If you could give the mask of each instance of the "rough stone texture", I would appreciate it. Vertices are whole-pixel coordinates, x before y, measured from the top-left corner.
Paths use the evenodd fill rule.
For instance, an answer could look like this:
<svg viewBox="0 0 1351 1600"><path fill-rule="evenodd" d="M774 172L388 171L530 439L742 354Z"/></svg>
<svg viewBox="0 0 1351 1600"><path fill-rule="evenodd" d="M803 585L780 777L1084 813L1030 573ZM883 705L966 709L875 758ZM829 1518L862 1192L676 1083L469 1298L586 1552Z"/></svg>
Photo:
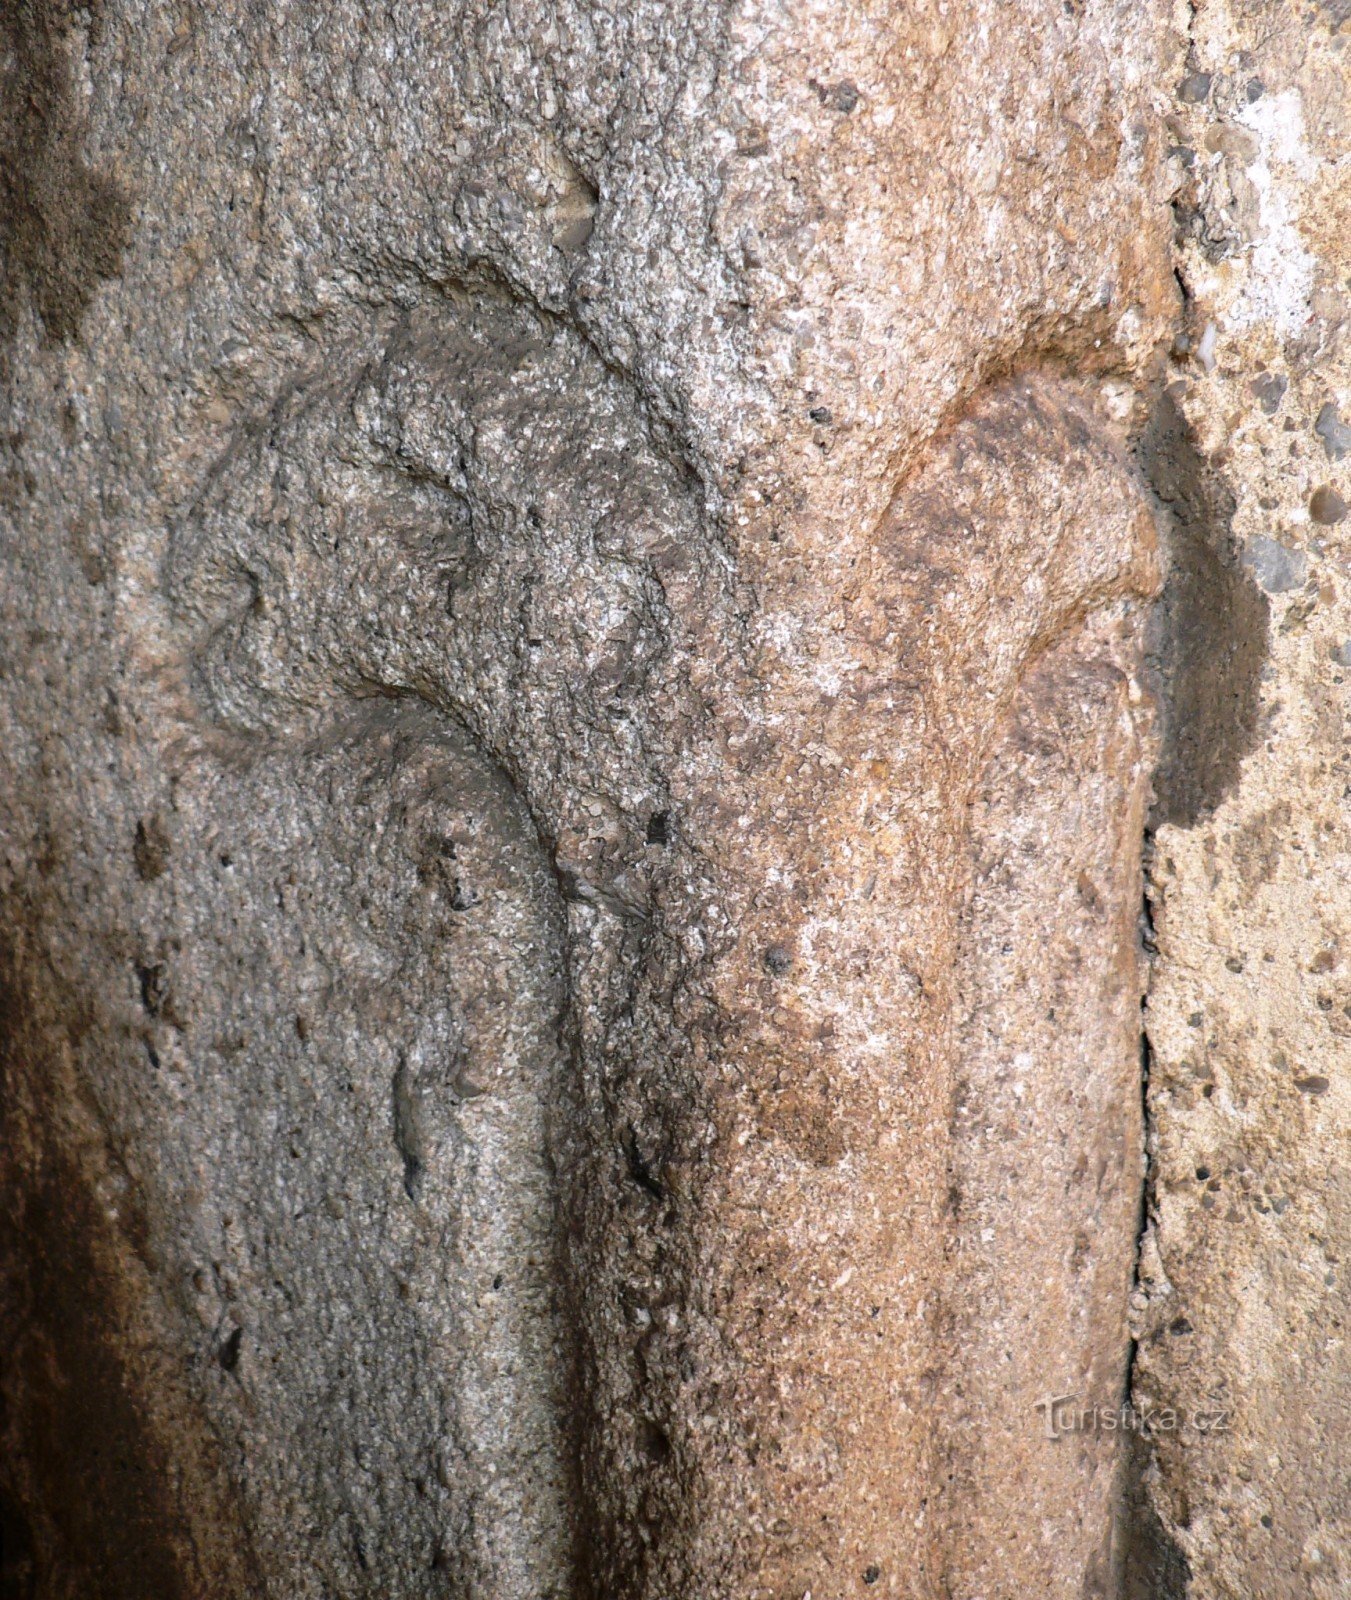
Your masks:
<svg viewBox="0 0 1351 1600"><path fill-rule="evenodd" d="M1111 1595L1191 1565L1195 1593L1287 1593L1289 1566L1204 1521L1222 1471L1187 1434L1123 1452L1119 1431L1048 1438L1035 1402L1071 1390L1106 1410L1122 1404L1141 1196L1141 843L1158 740L1150 1227L1136 1288L1136 1394L1232 1380L1234 1318L1209 1323L1208 1368L1179 1365L1163 1273L1198 1306L1233 1265L1174 1196L1173 994L1219 947L1206 905L1222 795L1248 793L1268 611L1252 575L1288 596L1322 560L1267 523L1241 562L1245 494L1207 440L1227 355L1190 262L1228 215L1184 161L1167 117L1211 118L1206 15L1130 0L698 4L100 5L82 12L51 1L7 12L0 236L5 284L0 720L5 982L0 1529L3 1585L33 1595L757 1597ZM1312 450L1333 493L1340 441L1302 321ZM1249 402L1274 438L1299 384L1269 363ZM1197 383L1160 395L1160 364L1185 312ZM1311 1343L1282 1397L1340 1379ZM1196 233L1179 302L1171 228L1194 213ZM1271 1387L1242 1433L1275 1451ZM1252 1260L1301 1271L1305 1235ZM1254 988L1224 1036L1266 1025ZM1309 1479L1301 1514L1330 1519L1329 1489ZM1300 1116L1329 1116L1336 1097L1295 1089ZM1204 170L1247 170L1237 133ZM1255 1296L1245 1361L1272 1335ZM1297 735L1280 759L1318 762L1319 740ZM1316 1127L1280 1145L1313 1159Z"/></svg>
<svg viewBox="0 0 1351 1600"><path fill-rule="evenodd" d="M1351 484L1340 422L1351 413L1348 276L1351 266L1351 15L1343 4L1293 7L1201 0L1191 21L1190 70L1209 77L1206 95L1172 113L1180 274L1190 297L1168 392L1194 439L1193 494L1174 501L1192 521L1211 519L1210 542L1264 592L1259 619L1250 600L1210 607L1232 638L1252 638L1233 658L1231 682L1254 684L1251 709L1230 724L1242 736L1209 785L1177 786L1154 843L1149 890L1158 949L1148 1007L1153 1180L1137 1310L1136 1401L1177 1424L1155 1430L1151 1498L1191 1569L1190 1595L1201 1600L1345 1596L1351 1583L1346 1241L1350 1225L1347 943L1351 918L1344 697L1351 600L1346 591L1346 524L1329 522L1330 498Z"/></svg>
<svg viewBox="0 0 1351 1600"><path fill-rule="evenodd" d="M972 1596L1007 1593L1014 1573L1033 1593L1098 1596L1119 1594L1127 1530L1118 1519L1119 1436L1103 1430L1051 1438L1061 1419L1048 1405L1070 1394L1111 1407L1125 1394L1129 1353L1127 1309L1135 1263L1143 1153L1140 1081L1139 842L1149 795L1150 718L1137 682L1138 625L1115 623L1080 633L1046 654L1026 677L972 806L973 880L958 961L961 999L952 1204L952 1377L941 1407L953 1471L948 1593Z"/></svg>

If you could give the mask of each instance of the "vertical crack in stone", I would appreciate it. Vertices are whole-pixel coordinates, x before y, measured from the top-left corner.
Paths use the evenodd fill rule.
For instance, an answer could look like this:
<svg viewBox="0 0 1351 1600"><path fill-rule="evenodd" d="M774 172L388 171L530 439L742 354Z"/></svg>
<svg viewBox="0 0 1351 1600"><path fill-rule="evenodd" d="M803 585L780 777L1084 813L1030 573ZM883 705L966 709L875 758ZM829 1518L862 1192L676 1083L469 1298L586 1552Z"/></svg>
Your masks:
<svg viewBox="0 0 1351 1600"><path fill-rule="evenodd" d="M1121 1459L1113 1536L1113 1600L1186 1600L1191 1573L1185 1555L1160 1518L1151 1500L1152 1451L1134 1404L1138 1339L1132 1336L1122 1397L1123 1413L1128 1422ZM1141 1261L1151 1225L1154 1170L1150 1142L1149 1086L1152 1055L1141 1002L1140 1077L1141 1114L1145 1132L1139 1214L1131 1295L1133 1305L1142 1292ZM1147 893L1140 913L1147 958L1154 955L1151 906ZM1147 865L1152 847L1152 839L1147 835L1144 856Z"/></svg>
<svg viewBox="0 0 1351 1600"><path fill-rule="evenodd" d="M1163 825L1191 827L1214 811L1238 780L1241 763L1257 737L1262 669L1267 658L1269 602L1241 562L1231 533L1235 501L1222 476L1207 463L1173 397L1160 391L1135 446L1137 460L1154 496L1162 537L1166 581L1149 626L1149 670L1159 710L1161 743L1154 783L1154 801L1143 843L1145 893L1140 916L1144 947L1151 971L1157 955L1150 884L1155 832ZM1122 1600L1184 1600L1191 1578L1186 1556L1157 1511L1152 1490L1158 1471L1146 1423L1148 1407L1138 1390L1140 1340L1158 1335L1146 1315L1155 1272L1155 1138L1151 1102L1152 1050L1145 993L1140 1022L1140 1088L1145 1138L1136 1258L1131 1291L1133 1336L1125 1393L1129 1448L1123 1454L1114 1546L1116 1589Z"/></svg>

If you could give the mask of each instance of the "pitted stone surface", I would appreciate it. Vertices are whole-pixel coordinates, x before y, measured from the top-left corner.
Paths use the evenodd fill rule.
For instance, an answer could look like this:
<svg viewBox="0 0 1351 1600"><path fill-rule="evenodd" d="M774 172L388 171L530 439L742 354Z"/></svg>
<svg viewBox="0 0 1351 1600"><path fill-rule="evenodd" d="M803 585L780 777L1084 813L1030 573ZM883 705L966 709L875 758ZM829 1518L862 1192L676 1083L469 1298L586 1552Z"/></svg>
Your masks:
<svg viewBox="0 0 1351 1600"><path fill-rule="evenodd" d="M742 3L168 6L109 0L89 11L25 4L3 34L6 76L42 90L0 133L25 175L1 190L5 423L0 443L0 806L9 1006L3 1113L3 1581L62 1596L172 1594L560 1597L1065 1596L1130 1592L1143 1518L1167 1567L1228 1595L1229 1558L1179 1511L1192 1457L1044 1436L1039 1379L1120 1404L1141 1190L1139 874L1149 769L1161 747L1152 1219L1133 1303L1155 1305L1156 1264L1201 1248L1190 1212L1170 1236L1170 996L1203 913L1163 884L1252 759L1269 603L1301 607L1327 553L1254 521L1208 438L1199 391L1226 383L1227 335L1199 322L1175 347L1195 391L1158 393L1181 313L1170 229L1184 221L1183 281L1250 230L1236 329L1277 324L1289 356L1251 398L1272 439L1336 335L1330 284L1313 325L1288 310L1282 161L1315 193L1330 159L1285 154L1288 126L1215 63L1218 12L1112 0L830 5ZM143 1472L112 1475L106 1517L73 1514L92 1472L81 1436L92 1415ZM1334 138L1333 33L1324 21L1305 94ZM1322 392L1308 495L1341 482ZM1149 1322L1135 1384L1177 1384ZM1330 1115L1334 1075L1312 1061L1299 1105ZM1181 124L1242 93L1185 160ZM79 1365L101 1410L60 1407Z"/></svg>
<svg viewBox="0 0 1351 1600"><path fill-rule="evenodd" d="M1260 644L1257 675L1232 658L1254 693L1238 755L1202 804L1166 814L1154 840L1149 891L1158 946L1148 1007L1153 1180L1136 1312L1136 1403L1177 1423L1157 1432L1148 1483L1155 1507L1190 1567L1193 1600L1244 1600L1255 1594L1332 1600L1351 1585L1346 1347L1348 1198L1345 949L1348 920L1344 700L1347 633L1345 524L1327 521L1331 494L1347 497L1349 477L1337 443L1351 385L1347 332L1350 19L1342 7L1285 8L1207 0L1193 8L1190 64L1209 79L1205 96L1172 111L1180 274L1189 295L1185 329L1175 348L1168 392L1191 433L1214 519L1208 537L1262 587L1260 618L1249 601L1212 613L1231 636L1247 633Z"/></svg>

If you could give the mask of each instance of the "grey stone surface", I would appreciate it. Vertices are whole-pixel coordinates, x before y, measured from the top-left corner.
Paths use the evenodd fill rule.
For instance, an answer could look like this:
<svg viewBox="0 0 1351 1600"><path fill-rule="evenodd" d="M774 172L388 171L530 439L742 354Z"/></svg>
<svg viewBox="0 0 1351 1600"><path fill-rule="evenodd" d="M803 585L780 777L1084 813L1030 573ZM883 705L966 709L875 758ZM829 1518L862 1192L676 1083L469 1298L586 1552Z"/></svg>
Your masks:
<svg viewBox="0 0 1351 1600"><path fill-rule="evenodd" d="M1301 587L1308 573L1308 559L1303 550L1291 547L1262 535L1255 535L1248 540L1244 554L1244 564L1250 568L1258 584L1269 593L1282 593Z"/></svg>

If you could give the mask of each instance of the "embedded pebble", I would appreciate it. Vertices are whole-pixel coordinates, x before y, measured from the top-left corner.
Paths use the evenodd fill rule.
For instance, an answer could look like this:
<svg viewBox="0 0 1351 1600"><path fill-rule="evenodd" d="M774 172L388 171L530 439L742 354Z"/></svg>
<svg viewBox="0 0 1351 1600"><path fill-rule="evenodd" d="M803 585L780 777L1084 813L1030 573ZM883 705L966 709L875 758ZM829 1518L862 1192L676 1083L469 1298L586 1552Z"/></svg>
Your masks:
<svg viewBox="0 0 1351 1600"><path fill-rule="evenodd" d="M1305 552L1287 546L1264 535L1257 535L1248 539L1242 561L1253 573L1261 587L1269 593L1282 593L1298 588L1305 581L1308 564Z"/></svg>
<svg viewBox="0 0 1351 1600"><path fill-rule="evenodd" d="M1321 407L1313 430L1321 439L1328 459L1336 461L1344 458L1351 453L1351 426L1341 420L1338 405L1331 400Z"/></svg>
<svg viewBox="0 0 1351 1600"><path fill-rule="evenodd" d="M1346 518L1348 509L1346 502L1340 494L1328 484L1324 484L1314 491L1309 502L1309 513L1315 523L1326 526L1330 526L1339 523Z"/></svg>
<svg viewBox="0 0 1351 1600"><path fill-rule="evenodd" d="M1288 387L1288 380L1283 376L1272 373L1264 373L1251 382L1250 389L1259 402L1262 410L1267 416L1274 415L1279 408Z"/></svg>

